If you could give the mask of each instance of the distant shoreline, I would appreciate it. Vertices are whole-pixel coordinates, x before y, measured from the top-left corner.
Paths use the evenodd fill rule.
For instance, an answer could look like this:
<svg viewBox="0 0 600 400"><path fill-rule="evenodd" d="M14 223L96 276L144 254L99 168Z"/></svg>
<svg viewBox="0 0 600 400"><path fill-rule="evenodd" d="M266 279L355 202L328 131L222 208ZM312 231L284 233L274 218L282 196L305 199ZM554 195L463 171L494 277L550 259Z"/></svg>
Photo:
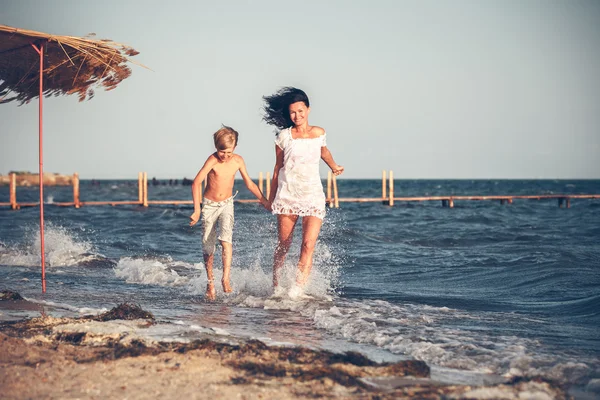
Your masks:
<svg viewBox="0 0 600 400"><path fill-rule="evenodd" d="M73 177L74 176L55 173L43 173L43 181L44 185L53 186L65 186L72 185ZM16 182L17 186L30 186L39 185L39 173L21 172L14 172L16 175ZM11 172L7 175L0 175L0 186L10 185L10 176L13 172Z"/></svg>
<svg viewBox="0 0 600 400"><path fill-rule="evenodd" d="M565 182L584 181L588 182L593 181L600 181L600 178L395 178L395 182L426 181L454 181L458 182L467 181L483 182L490 181L522 181L541 182L554 181ZM56 173L44 173L44 185L51 186L69 186L73 184L73 175L67 175ZM16 185L26 187L39 185L39 174L27 172L16 172ZM154 177L149 180L149 185L190 185L193 181L185 177L181 178L158 178ZM78 180L82 183L137 182L136 178L81 178ZM381 180L381 177L365 178L338 177L337 180L354 181L370 181ZM6 175L0 175L0 186L6 186L10 185L10 173ZM236 181L243 181L239 177ZM325 180L326 176L321 179Z"/></svg>

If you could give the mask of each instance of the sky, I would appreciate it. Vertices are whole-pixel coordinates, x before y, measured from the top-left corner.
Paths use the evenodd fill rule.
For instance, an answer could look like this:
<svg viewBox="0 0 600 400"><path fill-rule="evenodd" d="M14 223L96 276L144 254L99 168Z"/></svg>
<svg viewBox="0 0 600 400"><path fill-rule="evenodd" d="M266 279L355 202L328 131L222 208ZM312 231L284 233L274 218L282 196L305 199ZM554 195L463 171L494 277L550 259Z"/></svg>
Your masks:
<svg viewBox="0 0 600 400"><path fill-rule="evenodd" d="M98 88L93 99L79 103L77 96L52 97L44 100L44 171L66 174L78 173L82 179L136 179L139 171L160 179L193 178L214 148L211 135L223 124L234 127L241 134L236 152L243 156L251 178L274 169L274 129L261 121L262 97L289 85L306 90L311 102L310 124L324 127L334 160L345 168L344 178L380 178L382 170L393 170L395 179L600 179L600 2L595 0L412 0L304 0L297 2L274 0L238 1L68 0L0 0L0 24L59 35L84 36L89 33L131 46L141 53L131 59L150 68L132 65L133 75L109 93ZM0 173L38 170L38 107L36 101L21 106L16 102L0 105ZM321 175L326 176L326 164L321 164Z"/></svg>

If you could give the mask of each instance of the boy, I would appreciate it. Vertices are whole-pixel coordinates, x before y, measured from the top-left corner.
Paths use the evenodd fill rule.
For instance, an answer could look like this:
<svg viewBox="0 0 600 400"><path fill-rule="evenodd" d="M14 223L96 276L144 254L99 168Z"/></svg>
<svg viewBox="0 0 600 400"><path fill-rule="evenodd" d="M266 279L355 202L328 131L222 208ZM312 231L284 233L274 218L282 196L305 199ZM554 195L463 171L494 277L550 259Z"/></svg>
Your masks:
<svg viewBox="0 0 600 400"><path fill-rule="evenodd" d="M243 158L239 155L233 153L238 143L238 132L231 128L223 125L213 136L216 152L210 155L193 181L192 188L194 211L190 218L190 226L196 225L202 213L202 225L204 229L202 241L203 251L203 257L206 269L208 282L206 296L210 300L214 300L216 295L213 272L213 266L214 254L217 236L217 223L219 227L219 234L218 238L222 247L223 275L222 280L223 291L227 293L232 292L230 284L230 270L232 258L232 234L234 223L233 192L234 179L237 171L239 171L247 188L256 196L264 207L270 211L270 205L257 186L248 175ZM206 177L207 183L201 208L200 203L202 182Z"/></svg>

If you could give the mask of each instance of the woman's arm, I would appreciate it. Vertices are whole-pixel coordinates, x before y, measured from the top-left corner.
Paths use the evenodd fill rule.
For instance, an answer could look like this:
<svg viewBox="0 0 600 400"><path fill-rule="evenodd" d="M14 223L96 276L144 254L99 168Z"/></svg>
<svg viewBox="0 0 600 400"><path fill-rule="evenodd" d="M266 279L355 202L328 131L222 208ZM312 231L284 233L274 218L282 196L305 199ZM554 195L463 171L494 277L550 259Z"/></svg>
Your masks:
<svg viewBox="0 0 600 400"><path fill-rule="evenodd" d="M331 153L327 147L323 146L322 148L321 146L321 157L323 160L329 167L336 176L342 174L344 171L344 167L340 166L341 165L336 164Z"/></svg>
<svg viewBox="0 0 600 400"><path fill-rule="evenodd" d="M269 203L272 203L274 199L277 192L278 184L278 175L281 168L283 168L284 156L283 150L277 145L275 145L276 161L273 173L272 179L269 196Z"/></svg>

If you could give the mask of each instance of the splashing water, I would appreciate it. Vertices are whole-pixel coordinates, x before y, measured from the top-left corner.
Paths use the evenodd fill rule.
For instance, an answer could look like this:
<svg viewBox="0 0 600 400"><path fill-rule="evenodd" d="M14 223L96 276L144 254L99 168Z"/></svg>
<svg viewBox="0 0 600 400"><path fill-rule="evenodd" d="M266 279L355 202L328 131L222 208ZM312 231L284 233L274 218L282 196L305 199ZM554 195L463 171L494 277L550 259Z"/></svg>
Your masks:
<svg viewBox="0 0 600 400"><path fill-rule="evenodd" d="M52 267L75 266L80 263L88 261L97 257L91 244L78 238L74 232L66 228L53 225L54 224L46 224L45 231L45 253L47 266ZM8 247L4 245L0 248L0 264L19 266L39 266L41 259L40 254L41 242L39 228L35 229L29 229L26 234L23 243L12 247Z"/></svg>

